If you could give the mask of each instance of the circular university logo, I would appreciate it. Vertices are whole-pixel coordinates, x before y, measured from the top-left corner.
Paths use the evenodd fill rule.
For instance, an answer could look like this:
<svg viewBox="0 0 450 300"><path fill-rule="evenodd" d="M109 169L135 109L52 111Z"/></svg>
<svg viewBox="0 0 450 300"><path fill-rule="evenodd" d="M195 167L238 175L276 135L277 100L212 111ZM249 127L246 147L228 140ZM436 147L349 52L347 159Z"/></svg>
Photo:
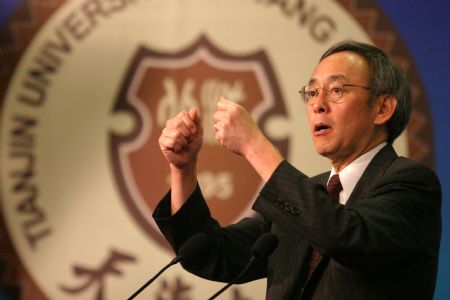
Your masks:
<svg viewBox="0 0 450 300"><path fill-rule="evenodd" d="M352 39L375 43L386 50L407 72L413 84L416 105L407 134L402 136L396 145L398 152L431 165L433 161L431 135L426 98L406 48L386 19L371 1L153 0L86 0L62 1L28 0L8 24L0 42L1 150L2 210L7 230L30 279L29 299L38 296L53 299L124 299L173 257L151 218L154 207L168 190L170 181L168 167L158 148L158 138L167 119L193 106L200 110L205 130L204 146L200 154L198 175L200 184L213 214L224 226L252 213L250 208L261 186L260 180L243 158L230 154L217 145L212 128L212 118L218 98L223 95L246 107L263 131L289 161L311 176L330 168L328 162L316 155L309 136L304 107L298 96L298 88L306 83L322 52L335 42ZM149 297L160 299L199 299L212 294L222 286L196 278L177 267L172 269L144 292ZM264 280L232 289L228 294L229 299L261 299L264 295Z"/></svg>
<svg viewBox="0 0 450 300"><path fill-rule="evenodd" d="M115 104L114 113L131 113L137 125L129 134L121 136L113 134L111 141L111 147L114 169L123 198L134 216L150 235L158 239L161 235L154 230L149 218L152 209L167 191L170 178L167 163L160 153L158 142L158 138L167 120L183 110L187 110L191 107L197 107L204 119L204 144L199 163L198 177L212 212L222 224L230 224L247 211L259 188L260 181L257 175L248 164L242 163L242 159L227 152L218 145L214 136L212 116L216 109L216 103L221 95L243 104L251 113L261 128L265 128L272 115L282 119L287 117L283 99L271 65L264 50L248 55L234 55L223 52L212 44L206 36L201 36L192 45L175 53L158 52L142 46L138 48L125 77ZM271 139L279 145L285 155L288 142L287 137Z"/></svg>

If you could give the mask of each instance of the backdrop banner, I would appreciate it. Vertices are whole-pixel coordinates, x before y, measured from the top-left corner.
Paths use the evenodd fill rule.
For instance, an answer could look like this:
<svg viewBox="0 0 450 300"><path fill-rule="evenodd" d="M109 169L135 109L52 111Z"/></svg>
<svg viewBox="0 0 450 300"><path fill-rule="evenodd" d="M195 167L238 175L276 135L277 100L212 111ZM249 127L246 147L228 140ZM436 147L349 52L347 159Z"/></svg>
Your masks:
<svg viewBox="0 0 450 300"><path fill-rule="evenodd" d="M159 150L158 139L165 122L179 112L195 106L199 109L205 130L204 146L200 154L198 177L212 213L224 226L252 214L251 206L261 187L261 182L252 168L242 158L227 152L215 141L212 118L218 99L222 95L242 105L249 111L263 131L289 161L310 176L331 169L329 162L315 153L306 120L306 109L297 91L307 82L321 54L334 43L352 39L374 44L384 49L407 73L414 91L414 109L408 129L394 145L399 153L434 167L433 133L427 95L407 47L389 20L373 1L271 0L26 0L5 6L9 13L0 33L0 67L1 131L0 139L1 209L2 214L0 256L0 278L5 283L3 292L16 299L123 299L128 297L175 256L150 217L156 205L169 188L170 179L168 165ZM202 299L213 294L224 284L197 278L175 265L142 293L141 299ZM234 286L224 294L224 299L264 299L266 280L260 281Z"/></svg>

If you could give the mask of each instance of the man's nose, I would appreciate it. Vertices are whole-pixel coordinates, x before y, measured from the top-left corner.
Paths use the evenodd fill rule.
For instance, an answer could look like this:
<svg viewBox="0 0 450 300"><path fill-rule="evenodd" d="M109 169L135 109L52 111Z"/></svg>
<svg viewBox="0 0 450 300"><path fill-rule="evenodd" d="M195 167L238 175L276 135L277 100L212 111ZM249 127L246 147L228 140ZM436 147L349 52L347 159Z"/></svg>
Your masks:
<svg viewBox="0 0 450 300"><path fill-rule="evenodd" d="M312 104L313 112L316 113L324 113L328 111L329 105L328 107L328 102L326 98L326 94L323 88L322 88L318 90L318 92L317 96L312 99Z"/></svg>

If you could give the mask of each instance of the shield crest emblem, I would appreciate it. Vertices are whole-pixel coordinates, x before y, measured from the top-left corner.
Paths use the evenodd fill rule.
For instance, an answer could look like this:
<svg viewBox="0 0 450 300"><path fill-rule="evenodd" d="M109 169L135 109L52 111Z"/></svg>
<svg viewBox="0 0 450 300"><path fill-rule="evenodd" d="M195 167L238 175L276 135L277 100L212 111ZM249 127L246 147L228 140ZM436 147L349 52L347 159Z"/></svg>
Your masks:
<svg viewBox="0 0 450 300"><path fill-rule="evenodd" d="M252 213L251 206L262 184L257 174L243 158L228 152L216 143L213 127L213 117L219 97L223 96L238 103L246 108L264 132L268 121L274 116L286 118L284 102L268 57L263 50L242 54L231 53L220 49L211 43L206 37L202 36L189 47L175 52L166 52L142 46L137 50L125 76L111 113L132 115L133 124L127 132L110 132L110 150L113 169L123 199L129 211L141 227L154 239L164 245L166 244L151 217L153 209L170 188L170 176L169 167L159 148L158 139L167 120L183 110L187 110L191 107L197 107L201 115L204 129L203 147L199 154L197 169L200 186L213 216L224 226ZM288 138L282 138L277 140L270 139L287 158Z"/></svg>

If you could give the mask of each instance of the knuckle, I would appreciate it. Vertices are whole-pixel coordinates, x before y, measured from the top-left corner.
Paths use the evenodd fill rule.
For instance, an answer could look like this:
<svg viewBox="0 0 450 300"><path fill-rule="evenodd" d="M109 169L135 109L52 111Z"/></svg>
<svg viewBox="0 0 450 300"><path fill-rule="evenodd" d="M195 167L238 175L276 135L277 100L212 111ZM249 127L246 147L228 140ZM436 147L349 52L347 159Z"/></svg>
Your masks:
<svg viewBox="0 0 450 300"><path fill-rule="evenodd" d="M173 121L173 125L174 127L178 127L180 126L182 122L179 118L175 118Z"/></svg>
<svg viewBox="0 0 450 300"><path fill-rule="evenodd" d="M183 138L183 136L181 132L179 131L174 131L172 134L172 136L173 138L178 140L182 138Z"/></svg>
<svg viewBox="0 0 450 300"><path fill-rule="evenodd" d="M184 111L180 111L182 112L178 113L177 117L178 119L182 118L186 118L184 117L188 116L188 112Z"/></svg>
<svg viewBox="0 0 450 300"><path fill-rule="evenodd" d="M177 126L177 124L176 126L177 122L179 122L177 117L173 118L172 118L168 120L167 120L166 124L166 128L173 128Z"/></svg>

